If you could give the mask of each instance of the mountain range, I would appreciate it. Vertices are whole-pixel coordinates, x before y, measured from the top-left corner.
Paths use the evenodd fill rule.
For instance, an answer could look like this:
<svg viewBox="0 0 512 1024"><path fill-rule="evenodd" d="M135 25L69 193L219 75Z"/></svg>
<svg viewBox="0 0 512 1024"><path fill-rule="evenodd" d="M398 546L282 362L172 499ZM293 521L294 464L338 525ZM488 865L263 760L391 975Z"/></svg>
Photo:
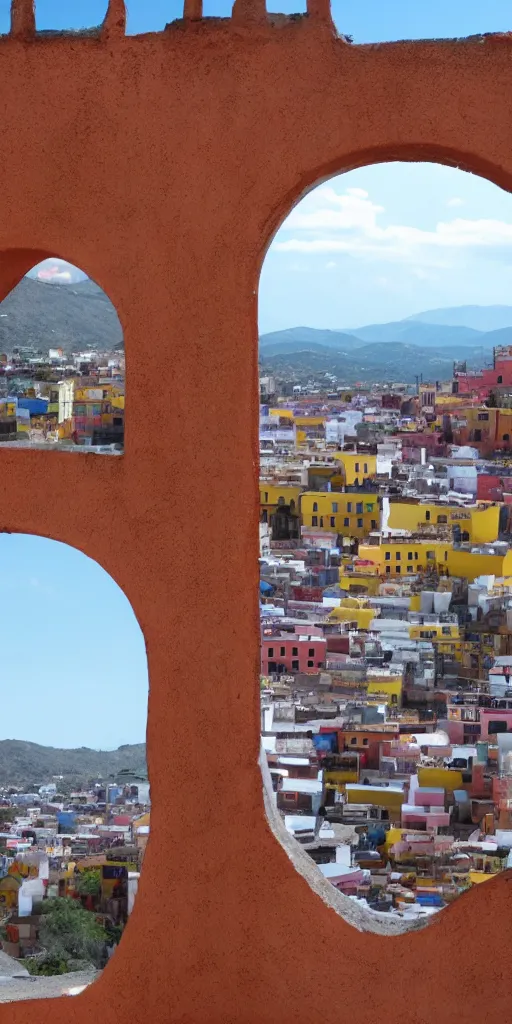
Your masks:
<svg viewBox="0 0 512 1024"><path fill-rule="evenodd" d="M297 327L265 334L260 337L260 363L276 372L291 372L321 374L330 373L351 383L358 379L370 382L385 379L412 381L419 370L426 380L451 376L453 361L465 360L471 369L490 364L494 346L512 344L512 306L465 306L426 311L397 322L367 325L357 328L334 330Z"/></svg>
<svg viewBox="0 0 512 1024"><path fill-rule="evenodd" d="M146 744L128 744L111 751L94 750L84 747L74 749L56 748L18 740L1 740L0 745L0 786L33 787L52 781L53 776L62 776L66 779L86 780L90 778L105 778L127 768L137 773L143 773L146 769Z"/></svg>
<svg viewBox="0 0 512 1024"><path fill-rule="evenodd" d="M49 348L61 348L67 353L84 350L89 347L109 351L123 346L123 332L116 310L104 291L90 279L78 283L66 284L48 283L24 277L0 304L0 351L11 355L14 348L29 346L46 354Z"/></svg>

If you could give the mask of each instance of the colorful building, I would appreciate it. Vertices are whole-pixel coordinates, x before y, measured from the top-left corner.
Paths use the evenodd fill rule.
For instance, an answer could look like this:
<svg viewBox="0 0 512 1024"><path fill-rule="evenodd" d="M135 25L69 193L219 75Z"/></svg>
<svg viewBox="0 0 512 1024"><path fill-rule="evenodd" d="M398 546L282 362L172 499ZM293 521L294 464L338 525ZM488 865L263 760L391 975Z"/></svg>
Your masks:
<svg viewBox="0 0 512 1024"><path fill-rule="evenodd" d="M300 500L302 522L305 527L319 528L345 536L363 539L370 531L380 529L380 508L377 494L334 492L309 492L302 493Z"/></svg>

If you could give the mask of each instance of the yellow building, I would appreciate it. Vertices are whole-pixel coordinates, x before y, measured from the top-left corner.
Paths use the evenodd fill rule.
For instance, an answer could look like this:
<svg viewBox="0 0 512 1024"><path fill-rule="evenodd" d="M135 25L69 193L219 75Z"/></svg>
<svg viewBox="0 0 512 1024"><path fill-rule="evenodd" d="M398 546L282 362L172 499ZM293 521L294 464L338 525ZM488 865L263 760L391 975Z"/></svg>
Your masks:
<svg viewBox="0 0 512 1024"><path fill-rule="evenodd" d="M368 630L372 621L376 615L376 609L369 606L365 598L347 597L342 599L338 607L333 608L329 616L329 622L357 622L357 629Z"/></svg>
<svg viewBox="0 0 512 1024"><path fill-rule="evenodd" d="M405 801L405 795L404 791L397 787L389 786L376 786L361 784L346 784L346 791L347 803L352 804L372 805L387 809L391 820L399 818L402 805Z"/></svg>
<svg viewBox="0 0 512 1024"><path fill-rule="evenodd" d="M272 517L280 506L289 506L291 514L298 516L299 512L299 500L301 492L301 487L296 485L291 485L286 483L278 484L272 484L265 480L260 480L260 521L271 523Z"/></svg>
<svg viewBox="0 0 512 1024"><path fill-rule="evenodd" d="M463 788L463 779L461 771L454 769L430 767L418 767L418 780L420 788L441 788L448 792L452 792Z"/></svg>
<svg viewBox="0 0 512 1024"><path fill-rule="evenodd" d="M343 563L340 572L339 585L341 590L345 591L349 594L356 594L366 596L374 596L378 594L381 583L379 576L374 573L360 572L356 573L345 571L346 568ZM350 566L353 561L350 560Z"/></svg>
<svg viewBox="0 0 512 1024"><path fill-rule="evenodd" d="M321 416L297 416L294 418L296 430L296 442L298 447L302 447L310 442L325 441L325 417Z"/></svg>
<svg viewBox="0 0 512 1024"><path fill-rule="evenodd" d="M494 554L484 551L472 551L461 548L456 549L450 548L447 561L448 570L452 576L459 576L472 581L480 575L493 575L497 577L509 576L512 572L512 549L503 554Z"/></svg>
<svg viewBox="0 0 512 1024"><path fill-rule="evenodd" d="M500 509L498 504L477 504L465 507L416 501L391 501L388 524L391 529L405 530L414 533L424 525L446 525L450 527L459 526L462 535L467 534L463 539L475 544L488 543L498 540Z"/></svg>
<svg viewBox="0 0 512 1024"><path fill-rule="evenodd" d="M376 494L329 492L310 492L301 494L300 505L303 526L333 531L344 536L361 539L368 535L370 531L379 529L380 521L379 499Z"/></svg>
<svg viewBox="0 0 512 1024"><path fill-rule="evenodd" d="M417 573L430 568L442 570L448 562L449 552L452 546L450 543L440 543L433 540L425 541L402 539L384 540L379 544L367 544L359 545L359 560L373 562L377 573L381 575L388 575L397 576Z"/></svg>
<svg viewBox="0 0 512 1024"><path fill-rule="evenodd" d="M473 550L463 547L456 547L449 541L395 538L393 542L386 538L379 544L363 544L359 546L359 559L373 562L375 573L379 575L403 576L420 572L430 569L436 570L440 573L463 578L473 581L477 576L484 575L507 576L512 573L512 549L499 554L480 549Z"/></svg>
<svg viewBox="0 0 512 1024"><path fill-rule="evenodd" d="M367 687L367 694L369 698L373 695L384 697L383 703L394 706L401 705L402 695L402 679L397 677L393 679L369 679Z"/></svg>
<svg viewBox="0 0 512 1024"><path fill-rule="evenodd" d="M364 454L353 452L337 451L332 453L335 458L340 460L343 465L345 481L345 485L361 484L364 480L372 479L376 476L377 468L377 462L376 455Z"/></svg>

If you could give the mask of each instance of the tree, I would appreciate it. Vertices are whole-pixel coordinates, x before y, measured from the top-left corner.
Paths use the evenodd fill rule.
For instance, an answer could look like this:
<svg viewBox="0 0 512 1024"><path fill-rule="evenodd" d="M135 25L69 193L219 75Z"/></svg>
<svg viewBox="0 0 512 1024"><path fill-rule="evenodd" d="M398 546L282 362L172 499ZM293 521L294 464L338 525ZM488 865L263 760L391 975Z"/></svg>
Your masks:
<svg viewBox="0 0 512 1024"><path fill-rule="evenodd" d="M488 408L497 408L498 405L496 393L493 391L491 391L487 400L486 404Z"/></svg>
<svg viewBox="0 0 512 1024"><path fill-rule="evenodd" d="M39 942L50 957L55 958L60 962L74 960L86 961L98 968L104 967L106 957L107 933L97 920L95 914L84 909L79 902L68 898L55 898L43 902L39 931Z"/></svg>
<svg viewBox="0 0 512 1024"><path fill-rule="evenodd" d="M79 873L75 883L75 890L82 896L94 895L99 895L101 888L101 874L99 870L90 869Z"/></svg>

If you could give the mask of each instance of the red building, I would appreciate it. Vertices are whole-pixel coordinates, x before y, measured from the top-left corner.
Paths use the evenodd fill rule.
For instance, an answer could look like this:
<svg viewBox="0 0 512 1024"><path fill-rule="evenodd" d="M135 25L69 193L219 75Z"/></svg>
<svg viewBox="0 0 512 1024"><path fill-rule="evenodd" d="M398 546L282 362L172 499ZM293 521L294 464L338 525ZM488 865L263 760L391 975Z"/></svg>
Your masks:
<svg viewBox="0 0 512 1024"><path fill-rule="evenodd" d="M505 501L507 495L512 495L512 475L510 467L499 467L499 472L496 471L492 473L485 471L477 476L477 492L476 496L478 500L489 501Z"/></svg>
<svg viewBox="0 0 512 1024"><path fill-rule="evenodd" d="M263 675L275 673L291 674L302 673L316 673L325 668L326 654L326 640L318 636L284 634L262 638L261 649L261 670Z"/></svg>
<svg viewBox="0 0 512 1024"><path fill-rule="evenodd" d="M471 392L476 393L482 399L486 398L494 387L505 386L512 386L512 346L500 346L493 349L493 367L479 371L455 370L454 375L454 391L461 394Z"/></svg>

